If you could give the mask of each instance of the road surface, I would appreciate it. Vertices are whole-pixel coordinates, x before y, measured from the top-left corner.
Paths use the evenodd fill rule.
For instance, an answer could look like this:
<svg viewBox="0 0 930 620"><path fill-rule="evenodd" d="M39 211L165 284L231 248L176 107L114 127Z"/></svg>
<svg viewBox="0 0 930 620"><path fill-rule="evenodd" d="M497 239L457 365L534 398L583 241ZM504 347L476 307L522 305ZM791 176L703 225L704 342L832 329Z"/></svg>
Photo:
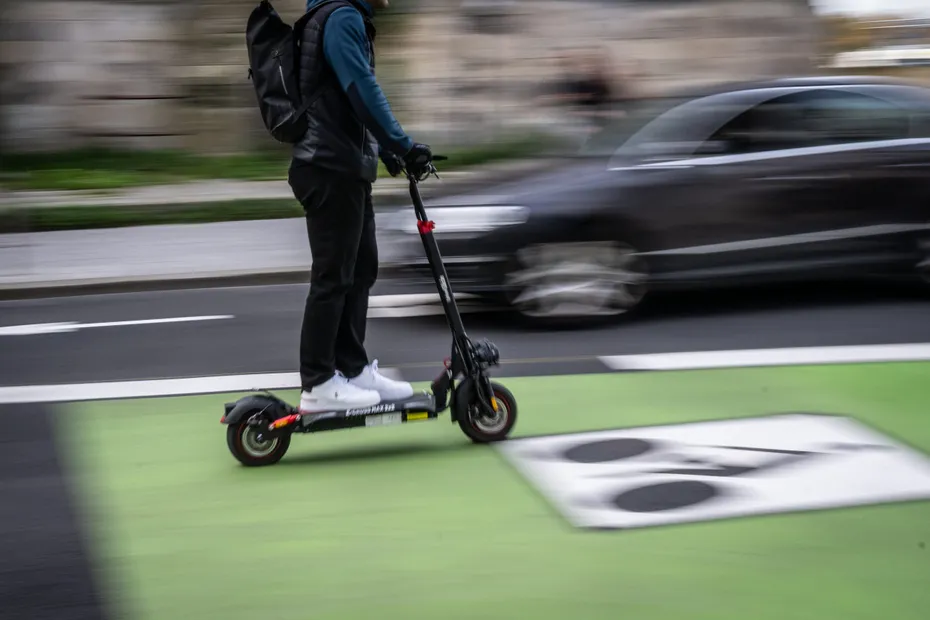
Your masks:
<svg viewBox="0 0 930 620"><path fill-rule="evenodd" d="M236 288L187 290L0 302L0 386L12 386L157 379L235 374L296 372L305 287L300 284ZM922 343L930 342L930 299L899 290L842 291L822 287L806 290L749 292L659 298L634 321L588 329L535 332L510 315L471 304L464 310L466 326L474 338L488 337L500 347L504 363L497 376L563 374L607 371L597 357L630 354L785 347ZM433 379L450 348L450 336L437 304L422 303L429 290L412 292L389 282L377 285L369 325L368 343L371 356L412 381Z"/></svg>

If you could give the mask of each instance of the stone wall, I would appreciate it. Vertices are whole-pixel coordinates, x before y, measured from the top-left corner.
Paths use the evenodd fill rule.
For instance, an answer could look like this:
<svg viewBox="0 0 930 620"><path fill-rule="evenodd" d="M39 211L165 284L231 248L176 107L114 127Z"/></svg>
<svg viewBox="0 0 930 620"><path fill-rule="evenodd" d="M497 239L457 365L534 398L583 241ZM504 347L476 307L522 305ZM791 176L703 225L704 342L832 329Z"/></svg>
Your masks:
<svg viewBox="0 0 930 620"><path fill-rule="evenodd" d="M0 45L4 97L2 113L4 149L24 151L61 150L91 144L130 148L159 148L177 145L181 136L174 108L182 93L170 70L179 62L178 10L173 2L152 3L70 0L31 0L27 2L8 2L4 12L3 35Z"/></svg>
<svg viewBox="0 0 930 620"><path fill-rule="evenodd" d="M250 13L258 4L257 0L196 0L187 7L188 16L183 30L184 42L183 62L175 68L176 82L185 94L181 108L188 139L185 145L189 149L205 152L234 152L259 148L280 148L267 134L261 121L251 83L248 79L248 58L245 42L245 27ZM303 12L306 0L273 0L273 4L285 21L294 22Z"/></svg>
<svg viewBox="0 0 930 620"><path fill-rule="evenodd" d="M561 49L596 44L606 51L625 90L641 96L685 85L811 71L817 43L810 10L802 0L710 0L687 2L580 0L497 0L476 7L474 0L420 0L420 12L405 14L404 35L379 44L379 76L403 125L421 138L462 144L496 139L508 131L555 128L561 120L557 110L534 103L559 72L552 59ZM210 152L225 152L278 147L264 132L247 75L244 25L257 0L0 0L6 7L0 32L0 137L3 150L57 150L93 145L127 148L182 148ZM306 0L275 0L274 5L288 21L301 15Z"/></svg>
<svg viewBox="0 0 930 620"><path fill-rule="evenodd" d="M233 152L268 145L247 76L248 65L243 28L256 0L35 0L7 2L0 39L0 77L4 96L0 113L2 149L16 151L49 151L91 146L153 149L180 148L212 152ZM304 0L278 0L274 4L288 20L301 14Z"/></svg>
<svg viewBox="0 0 930 620"><path fill-rule="evenodd" d="M564 116L559 108L537 104L539 94L549 88L559 76L558 56L593 46L608 59L614 86L629 97L651 96L691 86L789 74L804 75L815 71L818 45L817 26L807 2L795 0L709 0L690 2L614 2L603 0L510 0L505 7L487 13L479 30L473 15L470 20L442 8L441 0L433 11L418 16L413 27L416 48L410 54L408 93L413 100L431 101L430 109L421 109L416 124L422 131L445 132L448 139L464 139L478 129L493 136L510 127L555 127Z"/></svg>

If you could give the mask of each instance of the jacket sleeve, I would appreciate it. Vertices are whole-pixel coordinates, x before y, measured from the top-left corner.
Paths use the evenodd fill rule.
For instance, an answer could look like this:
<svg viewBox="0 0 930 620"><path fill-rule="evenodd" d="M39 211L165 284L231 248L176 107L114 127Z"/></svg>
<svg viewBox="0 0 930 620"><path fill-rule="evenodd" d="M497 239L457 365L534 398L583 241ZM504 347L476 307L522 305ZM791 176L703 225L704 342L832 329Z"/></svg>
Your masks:
<svg viewBox="0 0 930 620"><path fill-rule="evenodd" d="M372 133L383 148L403 157L413 147L413 141L404 131L394 116L388 102L371 69L369 61L370 50L363 20L356 10L347 7L335 10L328 18L324 31L324 53L342 88L346 93L355 112Z"/></svg>

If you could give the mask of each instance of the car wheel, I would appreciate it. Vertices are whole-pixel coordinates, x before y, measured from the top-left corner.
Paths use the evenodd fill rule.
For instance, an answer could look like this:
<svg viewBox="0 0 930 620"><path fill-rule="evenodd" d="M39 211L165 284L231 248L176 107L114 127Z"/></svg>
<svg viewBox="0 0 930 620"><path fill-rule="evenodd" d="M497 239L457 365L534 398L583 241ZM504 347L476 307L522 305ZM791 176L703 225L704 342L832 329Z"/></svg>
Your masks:
<svg viewBox="0 0 930 620"><path fill-rule="evenodd" d="M627 314L639 305L647 293L648 275L646 262L632 246L624 243L595 241L542 244L523 248L517 254L514 267L507 275L505 281L510 306L525 318L536 321L570 323L582 319L609 319Z"/></svg>

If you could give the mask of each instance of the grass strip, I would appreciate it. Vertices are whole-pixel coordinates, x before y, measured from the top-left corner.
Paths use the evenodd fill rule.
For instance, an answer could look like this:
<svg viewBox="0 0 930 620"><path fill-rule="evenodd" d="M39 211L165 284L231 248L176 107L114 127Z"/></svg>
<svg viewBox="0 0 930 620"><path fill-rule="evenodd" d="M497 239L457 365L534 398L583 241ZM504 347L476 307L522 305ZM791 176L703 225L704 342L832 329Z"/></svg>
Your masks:
<svg viewBox="0 0 930 620"><path fill-rule="evenodd" d="M101 149L86 149L55 153L0 154L0 185L10 190L78 191L83 190L112 190L213 179L258 181L286 179L290 160L290 150L274 150L219 156L212 156L173 151L126 152ZM434 151L449 156L441 168L446 171L537 155L554 141L530 135L505 139L492 143L464 149L445 149L440 146L434 147ZM387 172L381 164L379 177L387 177Z"/></svg>
<svg viewBox="0 0 930 620"><path fill-rule="evenodd" d="M204 223L275 219L303 217L303 209L296 200L282 199L240 200L224 202L127 206L77 206L12 209L0 211L0 233L46 232L72 230L112 228L152 225Z"/></svg>

